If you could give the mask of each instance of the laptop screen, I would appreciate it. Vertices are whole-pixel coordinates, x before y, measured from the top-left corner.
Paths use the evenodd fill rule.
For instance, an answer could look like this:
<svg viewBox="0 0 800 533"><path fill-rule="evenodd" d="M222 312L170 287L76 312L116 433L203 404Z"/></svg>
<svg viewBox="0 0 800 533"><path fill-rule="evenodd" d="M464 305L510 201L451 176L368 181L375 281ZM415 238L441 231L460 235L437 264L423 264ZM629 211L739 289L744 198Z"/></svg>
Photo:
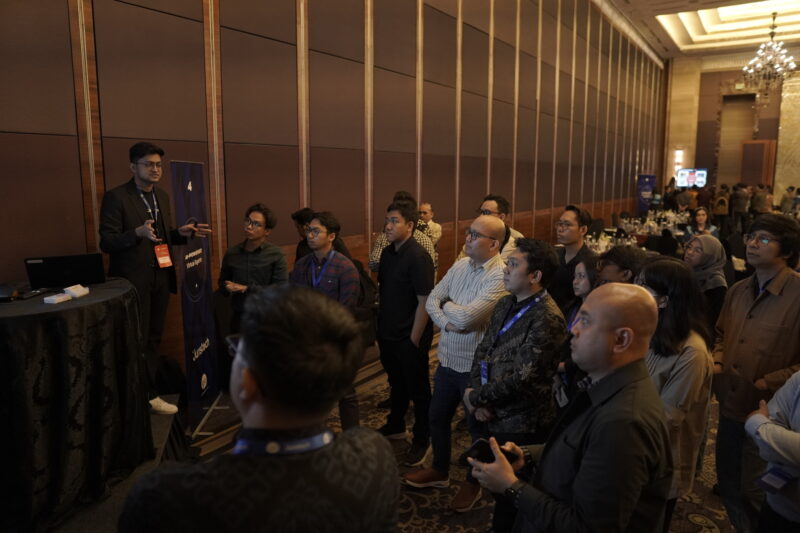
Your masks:
<svg viewBox="0 0 800 533"><path fill-rule="evenodd" d="M25 265L29 280L32 289L46 288L53 289L60 289L77 284L88 285L106 282L101 253L63 256L25 258Z"/></svg>

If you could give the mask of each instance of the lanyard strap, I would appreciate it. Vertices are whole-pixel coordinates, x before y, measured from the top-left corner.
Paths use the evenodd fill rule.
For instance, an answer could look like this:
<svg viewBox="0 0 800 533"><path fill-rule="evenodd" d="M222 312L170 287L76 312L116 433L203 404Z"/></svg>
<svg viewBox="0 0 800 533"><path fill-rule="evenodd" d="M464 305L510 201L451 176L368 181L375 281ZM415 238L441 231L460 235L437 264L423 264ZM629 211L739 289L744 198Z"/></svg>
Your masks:
<svg viewBox="0 0 800 533"><path fill-rule="evenodd" d="M327 256L326 255L325 261L320 270L319 275L316 274L316 265L312 259L312 263L313 263L311 271L312 279L312 284L314 288L318 288L321 281L328 266L329 265L334 254L334 250L331 250Z"/></svg>
<svg viewBox="0 0 800 533"><path fill-rule="evenodd" d="M333 441L333 434L329 429L323 432L309 437L285 441L273 440L247 439L237 439L233 452L236 455L242 454L257 455L293 455L317 450L329 444Z"/></svg>
<svg viewBox="0 0 800 533"><path fill-rule="evenodd" d="M547 291L542 291L542 293L535 297L532 302L529 303L518 312L509 320L502 327L496 334L490 349L487 354L487 357L493 352L498 342L499 338L509 330L527 311L540 302L543 296L547 294Z"/></svg>
<svg viewBox="0 0 800 533"><path fill-rule="evenodd" d="M139 194L146 207L147 212L154 221L154 228L157 227L159 210L155 190L153 190L154 211L151 207L149 203L140 189ZM157 228L156 232L157 234Z"/></svg>

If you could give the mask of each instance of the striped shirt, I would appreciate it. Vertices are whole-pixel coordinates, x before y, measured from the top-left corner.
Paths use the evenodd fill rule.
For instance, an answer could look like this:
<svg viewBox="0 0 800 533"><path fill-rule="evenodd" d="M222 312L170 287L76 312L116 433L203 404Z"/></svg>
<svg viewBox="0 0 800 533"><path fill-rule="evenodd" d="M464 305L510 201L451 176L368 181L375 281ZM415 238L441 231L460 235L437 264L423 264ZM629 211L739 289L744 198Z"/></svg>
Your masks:
<svg viewBox="0 0 800 533"><path fill-rule="evenodd" d="M438 358L442 366L464 374L471 370L474 353L485 332L497 301L506 294L503 281L504 262L499 254L482 264L477 266L470 258L459 259L448 271L442 280L434 287L427 300L426 309L433 322L442 329L438 347ZM450 332L445 330L448 323L461 330L467 330L467 333Z"/></svg>
<svg viewBox="0 0 800 533"><path fill-rule="evenodd" d="M380 259L382 252L390 243L386 236L385 232L381 232L376 239L369 254L369 270L376 272L379 270ZM438 255L430 238L425 234L416 228L412 234L413 238L427 251L433 261L434 269L438 268Z"/></svg>

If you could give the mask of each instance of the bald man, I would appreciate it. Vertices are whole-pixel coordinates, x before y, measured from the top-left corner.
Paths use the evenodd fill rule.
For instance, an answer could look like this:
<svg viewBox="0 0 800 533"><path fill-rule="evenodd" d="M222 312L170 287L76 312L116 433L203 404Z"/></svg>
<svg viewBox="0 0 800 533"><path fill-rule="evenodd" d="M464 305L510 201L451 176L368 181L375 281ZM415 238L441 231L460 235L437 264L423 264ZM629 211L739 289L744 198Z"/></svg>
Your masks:
<svg viewBox="0 0 800 533"><path fill-rule="evenodd" d="M429 412L433 462L432 467L408 472L403 479L405 483L416 488L435 487L448 487L451 452L451 427L452 419L468 385L475 351L483 337L496 303L505 293L503 278L503 262L500 256L501 243L505 234L505 225L498 217L478 216L467 230L466 257L457 261L428 296L426 309L433 322L442 329L437 352L439 364L434 377L434 389ZM471 484L462 488L451 503L454 510L461 512L471 509L480 498L480 487L471 479ZM422 462L423 457L411 457L407 464L413 465L414 461ZM468 417L471 433L476 434L472 419Z"/></svg>
<svg viewBox="0 0 800 533"><path fill-rule="evenodd" d="M521 458L512 465L504 458L494 438L490 441L495 457L494 463L483 463L471 460L474 476L483 486L496 493L503 493L518 509L514 532L556 532L615 531L660 533L672 479L672 457L662 404L643 360L657 323L657 308L654 300L642 287L610 282L594 290L580 309L577 322L573 327L572 354L575 363L588 374L586 389L579 392L559 418L545 445L521 447L507 442L502 448L516 453ZM531 483L520 481L515 472L523 476L534 465L538 465Z"/></svg>

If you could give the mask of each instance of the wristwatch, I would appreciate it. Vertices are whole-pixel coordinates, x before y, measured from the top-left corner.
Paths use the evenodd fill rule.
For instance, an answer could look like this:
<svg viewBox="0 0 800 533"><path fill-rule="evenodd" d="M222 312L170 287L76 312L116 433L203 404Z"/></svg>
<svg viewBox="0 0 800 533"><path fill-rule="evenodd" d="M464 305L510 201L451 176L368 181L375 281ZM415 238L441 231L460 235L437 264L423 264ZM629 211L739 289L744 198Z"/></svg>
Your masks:
<svg viewBox="0 0 800 533"><path fill-rule="evenodd" d="M517 501L522 489L526 484L522 481L517 479L513 484L504 490L504 496L517 508Z"/></svg>

